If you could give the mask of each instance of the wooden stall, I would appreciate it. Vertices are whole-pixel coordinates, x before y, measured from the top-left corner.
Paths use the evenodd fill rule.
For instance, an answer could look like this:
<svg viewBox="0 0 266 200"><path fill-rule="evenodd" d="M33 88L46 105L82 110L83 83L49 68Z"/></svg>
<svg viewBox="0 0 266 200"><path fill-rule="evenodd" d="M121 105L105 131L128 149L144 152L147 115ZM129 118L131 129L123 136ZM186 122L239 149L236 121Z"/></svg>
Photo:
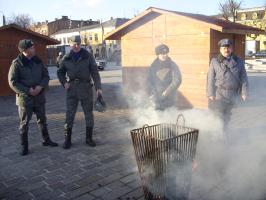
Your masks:
<svg viewBox="0 0 266 200"><path fill-rule="evenodd" d="M219 49L217 45L218 41L223 38L229 38L233 40L234 44L235 53L244 59L245 45L245 34L265 34L261 29L251 27L199 14L194 14L165 10L151 7L107 35L106 40L121 40L122 59L123 81L124 86L129 93L145 89L147 73L148 68L156 57L154 50L156 46L163 43L169 46L170 50L169 55L172 59L179 67L182 74L183 80L182 84L178 90L177 94L179 107L189 107L206 108L208 103L206 96L206 81L210 60L219 53Z"/></svg>
<svg viewBox="0 0 266 200"><path fill-rule="evenodd" d="M43 60L44 64L47 64L47 51L46 46L49 45L59 44L59 41L53 39L47 36L45 36L27 29L24 29L16 25L10 24L12 25L8 25L0 27L0 96L5 96L9 95L14 94L10 88L8 84L8 73L12 60L16 58L19 53L18 48L18 42L22 39L32 39L35 45L36 50L39 57Z"/></svg>

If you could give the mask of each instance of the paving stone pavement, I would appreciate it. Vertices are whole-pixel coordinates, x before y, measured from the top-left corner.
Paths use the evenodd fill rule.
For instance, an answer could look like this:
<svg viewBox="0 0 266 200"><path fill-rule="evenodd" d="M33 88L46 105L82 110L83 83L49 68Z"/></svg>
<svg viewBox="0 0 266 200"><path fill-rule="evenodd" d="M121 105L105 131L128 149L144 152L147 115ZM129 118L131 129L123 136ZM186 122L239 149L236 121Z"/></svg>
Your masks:
<svg viewBox="0 0 266 200"><path fill-rule="evenodd" d="M131 142L129 135L129 131L131 127L130 111L121 97L121 83L104 84L103 89L105 93L104 97L108 103L108 111L104 113L95 112L95 139L97 144L97 148L91 148L85 145L85 129L84 118L80 105L76 116L75 125L73 131L73 147L69 150L62 150L62 144L64 139L63 132L65 109L65 98L64 91L56 79L50 82L50 88L47 94L47 108L48 126L51 138L61 146L53 148L41 146L41 137L36 125L34 116L30 124L29 139L30 154L24 158L19 155L18 119L17 110L14 96L6 97L0 97L0 199L14 199L18 200L31 199L47 199L51 200L56 199L60 200L69 199L85 200L96 199L102 200L123 199L131 200L138 199L144 199ZM256 95L260 91L261 97L252 100L252 106L246 105L235 110L232 122L235 128L242 128L247 126L250 119L258 118L256 126L265 125L266 113L265 92L262 87L258 87L256 83L263 84L265 76L258 76L254 75L251 78L251 87ZM212 195L212 191L216 190L219 185L219 180L216 184L206 188L197 186L193 188L191 199L211 199Z"/></svg>
<svg viewBox="0 0 266 200"><path fill-rule="evenodd" d="M63 130L65 110L65 97L63 89L59 84L57 80L52 80L47 95L47 108L48 126L51 138L61 146L53 148L41 146L41 137L36 125L35 115L30 123L29 138L30 155L23 157L19 156L18 117L14 96L0 98L0 170L0 199L111 199L115 199L119 198L126 199L131 198L138 199L142 198L143 194L140 188L140 183L129 136L129 130L125 128L129 125L128 111L122 107L124 104L118 96L121 91L121 84L104 84L105 97L108 104L108 111L104 113L95 112L95 139L98 144L96 148L91 148L85 145L85 131L84 118L80 105L76 116L75 125L73 129L73 147L69 150L62 150L62 144L64 139Z"/></svg>

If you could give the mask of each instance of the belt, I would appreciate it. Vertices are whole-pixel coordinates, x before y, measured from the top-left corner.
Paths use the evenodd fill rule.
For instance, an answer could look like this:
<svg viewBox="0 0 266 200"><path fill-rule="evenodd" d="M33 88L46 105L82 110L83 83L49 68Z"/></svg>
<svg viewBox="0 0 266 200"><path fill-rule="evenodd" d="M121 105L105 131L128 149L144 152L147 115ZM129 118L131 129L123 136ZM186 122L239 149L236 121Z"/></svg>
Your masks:
<svg viewBox="0 0 266 200"><path fill-rule="evenodd" d="M221 85L217 87L219 88L218 89L226 90L237 91L240 89L238 88L233 88L225 87Z"/></svg>
<svg viewBox="0 0 266 200"><path fill-rule="evenodd" d="M74 78L76 79L71 79L70 82L79 83L90 83L90 81L86 80L81 80L83 79Z"/></svg>

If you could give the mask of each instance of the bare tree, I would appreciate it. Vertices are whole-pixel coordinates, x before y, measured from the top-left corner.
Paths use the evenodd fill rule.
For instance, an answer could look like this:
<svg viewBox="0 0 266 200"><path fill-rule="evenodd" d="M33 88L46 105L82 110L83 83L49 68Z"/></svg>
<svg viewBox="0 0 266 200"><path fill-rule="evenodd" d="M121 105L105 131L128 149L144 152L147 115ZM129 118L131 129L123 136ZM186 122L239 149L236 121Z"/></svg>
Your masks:
<svg viewBox="0 0 266 200"><path fill-rule="evenodd" d="M14 15L9 19L8 23L11 24L15 24L23 28L28 28L32 25L33 21L33 20L30 16L29 14L17 14L19 15Z"/></svg>
<svg viewBox="0 0 266 200"><path fill-rule="evenodd" d="M239 0L227 0L223 2L220 2L219 5L219 9L222 13L223 17L225 20L229 20L230 17L232 17L234 23L236 19L236 10L240 9L243 2L242 0L238 1Z"/></svg>

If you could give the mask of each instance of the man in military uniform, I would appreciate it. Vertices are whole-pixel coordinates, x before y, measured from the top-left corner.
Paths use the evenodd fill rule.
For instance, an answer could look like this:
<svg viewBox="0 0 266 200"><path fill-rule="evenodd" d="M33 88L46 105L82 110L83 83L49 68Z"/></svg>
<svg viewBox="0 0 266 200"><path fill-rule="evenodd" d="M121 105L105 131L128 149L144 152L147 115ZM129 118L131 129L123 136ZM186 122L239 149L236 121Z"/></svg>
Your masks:
<svg viewBox="0 0 266 200"><path fill-rule="evenodd" d="M12 63L9 71L8 78L9 84L11 88L15 91L16 95L16 103L18 107L19 116L20 120L20 125L19 129L21 138L21 142L22 148L21 155L28 155L28 127L33 113L35 113L37 118L37 122L42 134L44 146L57 146L57 143L52 142L49 136L47 126L45 108L45 88L48 88L49 77L47 69L43 64L41 60L35 54L35 49L32 40L24 39L19 42L18 46L20 53L16 59Z"/></svg>
<svg viewBox="0 0 266 200"><path fill-rule="evenodd" d="M94 83L97 95L102 95L101 85L101 81L97 66L95 61L93 55L86 50L80 46L81 40L80 36L74 36L69 39L71 46L71 51L63 57L58 70L57 73L59 80L65 89L66 91L66 107L65 134L65 141L62 148L69 149L71 146L71 137L73 124L78 104L80 101L85 116L86 124L86 144L93 147L96 145L92 138L94 122L93 115L93 101L92 78Z"/></svg>
<svg viewBox="0 0 266 200"><path fill-rule="evenodd" d="M172 106L176 106L177 89L180 85L182 81L181 74L178 67L171 59L168 55L169 49L167 45L161 44L155 48L155 52L157 57L152 63L148 73L148 88L151 94L151 99L155 105L155 108L159 110L163 110L167 108Z"/></svg>
<svg viewBox="0 0 266 200"><path fill-rule="evenodd" d="M212 59L210 65L208 73L207 84L207 96L209 99L209 108L214 111L220 117L223 122L223 130L225 134L227 131L228 122L230 121L231 111L237 100L240 95L244 102L248 96L248 79L243 60L235 55L233 53L233 42L229 39L223 39L218 42L220 48L220 52L218 56Z"/></svg>

